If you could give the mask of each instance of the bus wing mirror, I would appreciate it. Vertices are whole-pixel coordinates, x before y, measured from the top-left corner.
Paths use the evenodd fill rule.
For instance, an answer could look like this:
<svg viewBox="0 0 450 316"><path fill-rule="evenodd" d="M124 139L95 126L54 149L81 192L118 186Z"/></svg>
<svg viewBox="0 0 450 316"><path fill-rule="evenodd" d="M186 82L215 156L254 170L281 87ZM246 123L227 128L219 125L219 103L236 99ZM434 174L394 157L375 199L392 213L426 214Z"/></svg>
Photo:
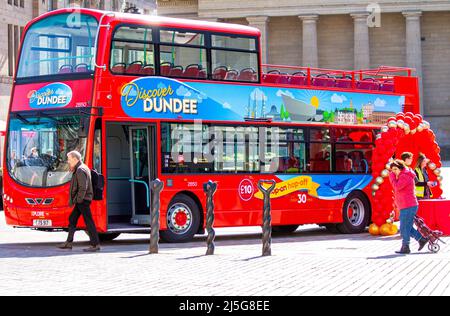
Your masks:
<svg viewBox="0 0 450 316"><path fill-rule="evenodd" d="M87 138L88 136L89 123L90 119L87 117L82 116L80 122L80 126L78 130L78 137L81 138Z"/></svg>

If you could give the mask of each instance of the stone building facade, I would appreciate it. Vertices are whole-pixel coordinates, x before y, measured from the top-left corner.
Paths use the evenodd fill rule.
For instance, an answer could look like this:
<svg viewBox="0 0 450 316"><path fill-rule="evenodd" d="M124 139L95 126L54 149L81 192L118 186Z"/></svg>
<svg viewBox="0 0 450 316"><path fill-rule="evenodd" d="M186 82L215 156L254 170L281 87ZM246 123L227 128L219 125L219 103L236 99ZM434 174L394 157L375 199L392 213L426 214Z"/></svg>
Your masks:
<svg viewBox="0 0 450 316"><path fill-rule="evenodd" d="M258 28L262 31L263 62L273 64L296 65L334 69L359 69L376 68L383 65L415 68L421 79L422 93L422 111L435 130L442 148L444 158L450 161L450 0L375 0L371 1L349 0L229 0L225 1L211 0L157 0L158 15L218 21L248 25Z"/></svg>

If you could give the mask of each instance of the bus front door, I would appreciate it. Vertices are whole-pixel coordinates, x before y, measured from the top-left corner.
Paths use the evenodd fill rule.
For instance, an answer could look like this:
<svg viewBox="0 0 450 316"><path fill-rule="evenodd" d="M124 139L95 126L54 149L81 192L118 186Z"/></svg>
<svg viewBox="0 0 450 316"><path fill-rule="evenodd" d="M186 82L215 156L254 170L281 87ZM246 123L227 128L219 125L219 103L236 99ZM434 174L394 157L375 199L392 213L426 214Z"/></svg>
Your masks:
<svg viewBox="0 0 450 316"><path fill-rule="evenodd" d="M152 128L142 127L131 127L129 131L130 135L129 139L130 143L131 182L132 212L132 218L131 223L134 225L150 225L150 207L151 203L150 188L150 184L154 170L152 170L151 155L151 134Z"/></svg>

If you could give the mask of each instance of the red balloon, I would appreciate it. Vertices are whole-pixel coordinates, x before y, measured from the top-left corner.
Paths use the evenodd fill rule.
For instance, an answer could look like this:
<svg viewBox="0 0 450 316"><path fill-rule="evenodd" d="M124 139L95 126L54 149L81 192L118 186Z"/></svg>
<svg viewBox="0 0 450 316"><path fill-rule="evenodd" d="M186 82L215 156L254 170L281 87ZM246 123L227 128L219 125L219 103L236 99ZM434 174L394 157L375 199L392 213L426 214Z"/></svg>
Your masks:
<svg viewBox="0 0 450 316"><path fill-rule="evenodd" d="M406 117L404 121L410 126L411 130L413 129L412 127L414 123L414 122L412 118L408 116L409 117Z"/></svg>
<svg viewBox="0 0 450 316"><path fill-rule="evenodd" d="M393 121L397 121L397 118L396 117L392 117L388 119L388 123Z"/></svg>

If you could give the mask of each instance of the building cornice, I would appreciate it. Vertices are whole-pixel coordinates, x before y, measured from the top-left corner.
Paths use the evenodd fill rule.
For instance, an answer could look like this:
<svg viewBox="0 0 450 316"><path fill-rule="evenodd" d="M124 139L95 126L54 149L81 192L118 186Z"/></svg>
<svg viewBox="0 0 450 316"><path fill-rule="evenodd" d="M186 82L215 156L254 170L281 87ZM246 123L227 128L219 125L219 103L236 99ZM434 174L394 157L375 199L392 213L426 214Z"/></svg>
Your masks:
<svg viewBox="0 0 450 316"><path fill-rule="evenodd" d="M312 13L320 15L327 15L350 14L357 12L363 12L367 11L367 4L362 5L360 1L350 0L346 1L340 0L303 0L300 4L296 1L282 0L278 1L262 0L260 5L254 5L255 1L244 2L240 0L229 0L225 2L210 0L198 0L198 16L201 18L213 17L228 18L237 18L247 16L257 15L274 17L281 16L299 16L308 15ZM381 13L402 13L406 11L420 11L424 12L435 11L450 11L450 2L441 0L437 1L400 0L395 1L389 0L378 0L377 2L381 8Z"/></svg>

